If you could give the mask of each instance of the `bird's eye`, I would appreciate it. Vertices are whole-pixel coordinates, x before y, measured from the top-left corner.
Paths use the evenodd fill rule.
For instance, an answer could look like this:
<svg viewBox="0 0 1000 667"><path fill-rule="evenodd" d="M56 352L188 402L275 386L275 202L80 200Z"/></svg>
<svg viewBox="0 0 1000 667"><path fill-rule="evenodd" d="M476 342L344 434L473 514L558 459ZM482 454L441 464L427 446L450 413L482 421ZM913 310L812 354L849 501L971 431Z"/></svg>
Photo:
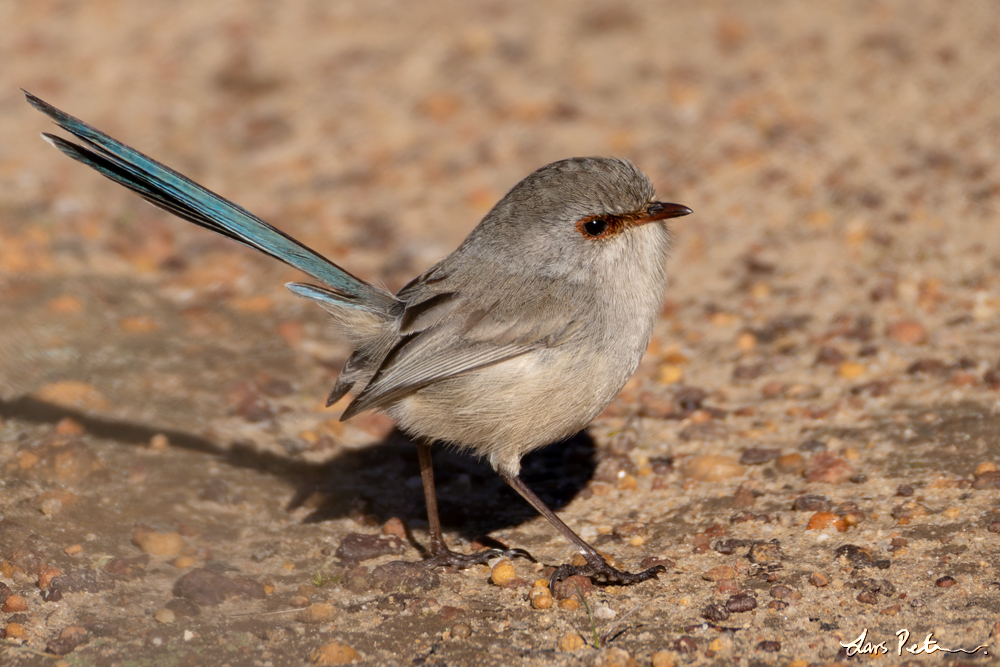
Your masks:
<svg viewBox="0 0 1000 667"><path fill-rule="evenodd" d="M598 218L584 222L582 226L582 230L586 236L594 238L599 237L607 231L609 225L606 220Z"/></svg>

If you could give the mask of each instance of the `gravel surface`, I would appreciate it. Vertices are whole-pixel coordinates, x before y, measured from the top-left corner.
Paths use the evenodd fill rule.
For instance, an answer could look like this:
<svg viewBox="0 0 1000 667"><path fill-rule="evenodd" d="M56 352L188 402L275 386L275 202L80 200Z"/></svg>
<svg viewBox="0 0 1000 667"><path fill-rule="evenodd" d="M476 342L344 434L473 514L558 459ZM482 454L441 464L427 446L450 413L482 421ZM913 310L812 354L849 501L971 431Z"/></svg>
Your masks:
<svg viewBox="0 0 1000 667"><path fill-rule="evenodd" d="M884 654L883 663L943 661L916 651L930 633L941 648L979 650L943 660L986 664L1000 647L1000 233L1000 22L993 2L494 2L66 2L0 3L0 307L0 663L7 665L534 665L823 664L849 660L847 644ZM365 414L342 424L322 403L348 351L332 334L323 312L282 289L297 272L162 213L48 148L36 135L53 127L23 102L18 85L102 128L245 206L360 275L395 289L452 250L508 187L542 164L573 155L627 156L651 175L662 198L691 206L696 214L676 221L670 292L653 343L633 381L587 432L526 458L524 478L580 533L629 569L666 564L660 579L625 589L569 581L551 591L536 582L573 550L482 462L443 449L435 454L446 539L463 551L501 541L536 556L458 571L420 566L427 533L414 446L381 415Z"/></svg>

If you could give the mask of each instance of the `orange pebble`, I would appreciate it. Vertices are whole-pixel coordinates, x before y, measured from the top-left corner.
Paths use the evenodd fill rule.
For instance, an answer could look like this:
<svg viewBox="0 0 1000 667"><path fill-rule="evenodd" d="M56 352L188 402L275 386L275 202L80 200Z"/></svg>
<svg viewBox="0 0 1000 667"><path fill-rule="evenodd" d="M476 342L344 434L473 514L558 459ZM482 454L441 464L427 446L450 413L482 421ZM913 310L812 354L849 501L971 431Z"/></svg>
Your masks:
<svg viewBox="0 0 1000 667"><path fill-rule="evenodd" d="M824 530L833 528L840 532L845 532L847 529L847 523L843 518L831 512L816 512L810 519L807 526L807 530Z"/></svg>

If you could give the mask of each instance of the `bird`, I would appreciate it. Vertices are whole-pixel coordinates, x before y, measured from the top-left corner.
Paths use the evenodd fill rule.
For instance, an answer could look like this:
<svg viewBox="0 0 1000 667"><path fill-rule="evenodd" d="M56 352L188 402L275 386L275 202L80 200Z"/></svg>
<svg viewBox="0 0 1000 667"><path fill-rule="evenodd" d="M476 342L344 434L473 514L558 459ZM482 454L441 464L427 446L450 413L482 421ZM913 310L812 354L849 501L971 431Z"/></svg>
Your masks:
<svg viewBox="0 0 1000 667"><path fill-rule="evenodd" d="M469 554L452 551L445 542L438 513L432 466L432 445L440 442L486 459L499 476L554 526L583 556L583 564L560 564L551 574L552 583L579 574L601 584L630 585L658 577L663 564L637 572L618 570L556 515L519 477L523 455L579 432L615 398L636 369L649 344L667 284L666 263L672 237L666 221L693 213L686 205L658 201L650 178L627 159L596 157L568 158L543 166L520 181L493 207L456 250L394 293L354 275L248 211L22 89L27 101L81 143L43 132L42 137L60 151L178 217L250 247L304 272L320 284L292 282L286 288L326 310L352 351L326 401L328 407L350 394L354 397L339 419L345 420L370 409L385 412L416 444L428 516L429 547L425 563L462 568L484 563L498 555L531 555L519 549L485 549Z"/></svg>

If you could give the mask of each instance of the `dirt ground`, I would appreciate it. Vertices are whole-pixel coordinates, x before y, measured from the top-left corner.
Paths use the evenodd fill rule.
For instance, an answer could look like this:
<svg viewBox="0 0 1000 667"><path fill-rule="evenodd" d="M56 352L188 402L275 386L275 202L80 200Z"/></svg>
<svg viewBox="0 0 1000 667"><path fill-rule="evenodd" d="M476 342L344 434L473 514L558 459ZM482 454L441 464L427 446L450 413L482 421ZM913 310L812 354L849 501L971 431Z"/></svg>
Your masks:
<svg viewBox="0 0 1000 667"><path fill-rule="evenodd" d="M0 3L0 529L0 662L4 665L277 665L359 663L375 665L801 665L878 658L877 664L988 663L1000 648L1000 232L1000 16L989 0L961 2L533 2L461 1L146 2L41 0ZM653 343L635 378L586 433L526 458L524 477L572 527L631 570L652 558L670 561L660 579L631 587L557 588L551 606L532 600L532 582L573 550L484 464L448 450L435 454L447 540L466 552L491 540L526 549L540 561L514 560L514 579L498 586L485 566L457 572L397 564L419 562L428 537L414 446L381 415L366 414L342 424L322 403L348 353L317 308L282 288L299 273L159 211L52 150L37 137L53 126L23 102L20 86L165 162L255 212L361 276L397 288L452 250L508 187L542 164L577 154L626 156L650 174L662 198L691 206L696 214L676 221L669 296ZM915 653L930 633L937 647L975 653Z"/></svg>

